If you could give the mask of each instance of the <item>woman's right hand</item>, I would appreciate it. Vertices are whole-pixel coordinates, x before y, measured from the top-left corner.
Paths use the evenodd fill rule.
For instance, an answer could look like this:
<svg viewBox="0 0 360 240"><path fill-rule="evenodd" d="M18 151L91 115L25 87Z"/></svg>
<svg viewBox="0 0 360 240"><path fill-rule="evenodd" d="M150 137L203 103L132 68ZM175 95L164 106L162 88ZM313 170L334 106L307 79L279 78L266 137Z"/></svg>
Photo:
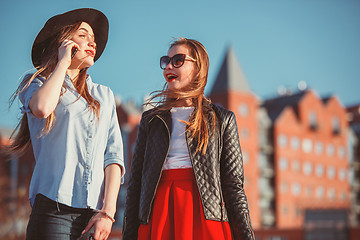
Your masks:
<svg viewBox="0 0 360 240"><path fill-rule="evenodd" d="M58 50L58 60L59 58L58 64L62 63L67 65L65 66L69 67L71 65L72 57L71 59L72 51L72 50L74 47L79 50L80 48L78 44L71 40L64 40L61 44Z"/></svg>

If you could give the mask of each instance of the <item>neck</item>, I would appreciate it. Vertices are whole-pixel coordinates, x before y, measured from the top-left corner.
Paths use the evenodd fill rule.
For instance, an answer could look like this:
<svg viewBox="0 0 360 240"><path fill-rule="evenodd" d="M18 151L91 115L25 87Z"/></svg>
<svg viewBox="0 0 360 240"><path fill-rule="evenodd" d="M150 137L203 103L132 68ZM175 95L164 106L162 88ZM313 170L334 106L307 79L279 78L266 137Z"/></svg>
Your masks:
<svg viewBox="0 0 360 240"><path fill-rule="evenodd" d="M76 68L74 69L69 69L71 68L67 69L67 73L72 81L75 81L77 78L80 72L80 70Z"/></svg>
<svg viewBox="0 0 360 240"><path fill-rule="evenodd" d="M175 106L178 107L188 107L193 106L193 102L189 99L185 99L187 100L177 100Z"/></svg>

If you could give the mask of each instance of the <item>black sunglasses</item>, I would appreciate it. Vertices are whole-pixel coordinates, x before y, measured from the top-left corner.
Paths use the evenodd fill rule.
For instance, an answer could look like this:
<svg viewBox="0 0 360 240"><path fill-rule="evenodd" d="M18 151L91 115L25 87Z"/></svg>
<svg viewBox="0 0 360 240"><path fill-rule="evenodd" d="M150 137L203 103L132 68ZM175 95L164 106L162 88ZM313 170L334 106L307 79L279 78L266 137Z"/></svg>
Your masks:
<svg viewBox="0 0 360 240"><path fill-rule="evenodd" d="M196 62L197 61L193 58L185 54L177 54L172 57L166 56L161 57L160 60L160 68L164 70L169 63L171 62L171 63L174 68L178 68L182 66L186 60L188 60Z"/></svg>

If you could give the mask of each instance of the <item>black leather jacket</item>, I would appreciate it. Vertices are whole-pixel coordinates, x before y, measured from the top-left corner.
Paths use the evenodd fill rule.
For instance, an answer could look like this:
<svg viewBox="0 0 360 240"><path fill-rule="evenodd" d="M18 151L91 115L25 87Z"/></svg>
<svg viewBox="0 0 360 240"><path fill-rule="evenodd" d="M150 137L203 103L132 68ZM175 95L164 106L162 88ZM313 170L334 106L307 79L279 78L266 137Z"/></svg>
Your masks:
<svg viewBox="0 0 360 240"><path fill-rule="evenodd" d="M211 110L206 113L207 119L212 119L216 113L217 122L214 134L210 135L208 146L205 155L195 150L198 143L187 134L188 149L205 216L207 220L228 221L232 231L234 239L255 239L250 220L248 206L243 186L243 161L239 141L236 121L234 113L216 105L211 104ZM126 207L124 220L123 235L124 240L137 239L137 235L139 224L148 224L155 194L165 160L169 150L171 127L171 115L170 111L152 114L153 109L143 113L139 128L127 192Z"/></svg>

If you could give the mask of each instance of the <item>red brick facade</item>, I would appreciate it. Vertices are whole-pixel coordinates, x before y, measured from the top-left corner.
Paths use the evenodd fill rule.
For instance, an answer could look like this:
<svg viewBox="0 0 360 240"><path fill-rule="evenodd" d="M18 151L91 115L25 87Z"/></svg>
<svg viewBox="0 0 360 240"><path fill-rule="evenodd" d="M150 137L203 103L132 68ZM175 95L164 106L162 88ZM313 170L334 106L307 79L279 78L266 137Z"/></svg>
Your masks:
<svg viewBox="0 0 360 240"><path fill-rule="evenodd" d="M346 113L336 97L332 97L324 102L318 98L314 91L310 90L305 92L298 103L294 106L285 107L274 123L274 156L276 201L276 228L295 228L304 226L304 213L306 209L321 209L325 208L340 209L350 209L350 188L348 180L349 164L347 160L347 128Z"/></svg>

